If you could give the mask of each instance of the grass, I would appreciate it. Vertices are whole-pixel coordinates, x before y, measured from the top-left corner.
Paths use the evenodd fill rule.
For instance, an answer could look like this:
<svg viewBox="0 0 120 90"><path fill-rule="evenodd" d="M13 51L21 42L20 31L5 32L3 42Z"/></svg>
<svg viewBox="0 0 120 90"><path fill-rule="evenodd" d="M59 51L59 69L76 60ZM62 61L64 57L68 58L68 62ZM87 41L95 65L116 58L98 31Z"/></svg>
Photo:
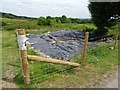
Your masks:
<svg viewBox="0 0 120 90"><path fill-rule="evenodd" d="M12 73L14 77L13 77L16 84L21 88L33 88L37 87L46 88L51 88L55 87L57 88L80 87L88 87L93 86L96 84L94 83L99 83L101 78L103 78L103 75L109 71L114 69L117 65L118 67L118 51L110 49L110 47L114 47L114 43L113 43L106 45L100 46L96 48L91 49L90 52L87 52L87 56L85 61L85 65L81 65L80 69L78 70L72 68L72 67L60 65L55 65L41 62L37 62L29 61L29 67L31 80L31 84L26 86L25 84L24 86L21 70L21 63L19 59L19 52L18 48L17 43L15 32L11 31L3 31L3 35L2 36L3 40L2 45L2 52L3 50L2 56L2 60L3 60L2 64L3 74L2 72L3 77L7 78L6 74L10 69L10 73ZM77 56L73 58L74 62L77 62L81 64L81 57L79 56ZM31 50L28 50L28 54L32 54L36 55L36 53ZM12 75L8 75L10 76ZM12 77L8 77L10 78Z"/></svg>
<svg viewBox="0 0 120 90"><path fill-rule="evenodd" d="M119 33L120 27L120 23L119 21L117 25L116 23L116 25L111 27L110 29L109 27L109 31L108 34L110 34L114 36L115 36Z"/></svg>
<svg viewBox="0 0 120 90"><path fill-rule="evenodd" d="M96 29L96 28L92 23L80 24L73 23L57 24L53 27L49 26L40 26L37 24L37 20L24 20L10 19L3 18L2 21L4 23L5 23L3 27L1 27L5 30L11 31L17 29L22 28L27 29L27 32L32 33L36 33L36 31L40 33L44 33L48 31L52 31L51 32L53 31L62 30L81 30L79 31L85 30L89 30Z"/></svg>
<svg viewBox="0 0 120 90"><path fill-rule="evenodd" d="M7 77L5 75L6 71L10 69L14 71L15 69L14 75L16 72L17 68L12 66L15 66L13 65L18 66L16 65L20 66L19 62L18 64L19 60L19 53L18 49L16 36L14 32L12 31L8 32L4 31L6 32L2 32L2 73L3 77Z"/></svg>
<svg viewBox="0 0 120 90"><path fill-rule="evenodd" d="M0 30L0 78L2 75L2 43L1 45L2 42L2 38L1 40L2 36L2 32Z"/></svg>
<svg viewBox="0 0 120 90"><path fill-rule="evenodd" d="M71 67L67 66L50 64L41 62L37 62L29 61L29 68L30 72L31 84L29 85L24 85L21 70L21 62L19 56L19 52L17 43L16 34L14 30L13 31L12 28L15 29L20 27L27 29L26 32L28 33L37 34L44 33L50 31L54 31L62 29L65 30L66 27L73 30L78 30L95 29L96 27L92 24L62 24L56 25L56 28L52 28L49 26L36 26L37 22L35 21L26 21L8 20L6 19L3 21L9 24L5 27L2 28L6 29L11 31L8 31L4 30L0 33L2 33L2 74L3 78L7 79L11 79L21 88L61 88L80 87L95 87L96 84L99 84L100 80L102 79L104 74L105 74L109 71L112 70L118 66L118 52L119 51L110 49L112 47L114 47L114 43L108 44L91 49L87 54L85 61L85 63L83 66L81 63L81 58L80 56L76 56L72 59L74 63L75 62L76 62L80 63L81 65L80 69L75 69ZM38 55L35 52L29 49L27 50L28 54L34 55ZM112 34L118 31L111 31L112 30L116 30L116 26L113 28L111 28L110 33ZM12 24L17 24L15 25ZM27 27L29 26L30 28Z"/></svg>
<svg viewBox="0 0 120 90"><path fill-rule="evenodd" d="M51 88L56 87L58 88L63 87L61 88L76 87L80 86L83 87L89 87L99 83L101 79L108 71L112 70L118 66L118 51L110 49L110 47L112 47L115 45L112 43L110 44L101 46L97 48L93 49L89 52L87 54L86 60L84 65L81 65L80 70L70 69L69 69L70 67L59 65L55 65L38 62L34 62L30 64L31 76L31 84L26 87L39 87L44 88L48 87ZM76 62L81 63L81 58L80 56L76 56L73 60ZM24 87L24 84L18 84L22 87ZM19 81L20 81L22 77L18 79L16 80ZM91 84L91 85L89 84L90 82Z"/></svg>
<svg viewBox="0 0 120 90"><path fill-rule="evenodd" d="M95 66L96 67L100 67L100 65L102 69L102 67L105 68L102 66L108 66L110 63L110 66L112 62L113 65L118 65L118 51L112 49L110 48L115 46L115 43L110 43L112 44L102 45L104 46L99 46L96 48L91 49L88 53L87 52L86 59L88 61L84 62L87 64L91 64ZM78 60L81 58L78 57L73 58L77 61L81 61L83 60ZM78 62L80 63L82 62Z"/></svg>

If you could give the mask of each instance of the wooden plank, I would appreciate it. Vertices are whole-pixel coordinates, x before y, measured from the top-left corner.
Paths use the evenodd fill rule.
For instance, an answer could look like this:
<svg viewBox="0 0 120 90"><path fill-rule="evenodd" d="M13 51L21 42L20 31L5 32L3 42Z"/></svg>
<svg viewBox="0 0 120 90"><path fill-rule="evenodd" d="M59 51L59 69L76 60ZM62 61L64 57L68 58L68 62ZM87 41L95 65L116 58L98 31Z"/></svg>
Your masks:
<svg viewBox="0 0 120 90"><path fill-rule="evenodd" d="M84 45L82 55L82 63L84 64L85 57L86 53L86 49L88 41L89 32L86 32L85 34Z"/></svg>
<svg viewBox="0 0 120 90"><path fill-rule="evenodd" d="M33 61L37 61L49 63L58 64L66 65L78 67L80 66L80 64L66 61L58 60L50 58L47 58L39 56L28 55L28 59Z"/></svg>
<svg viewBox="0 0 120 90"><path fill-rule="evenodd" d="M26 48L26 43L24 39L26 39L25 34L25 30L23 29L19 29L17 30L18 36L18 41L20 52L22 64L22 71L24 82L25 84L29 84L30 82L29 70L28 66L28 62ZM23 40L23 41L22 42L22 40Z"/></svg>

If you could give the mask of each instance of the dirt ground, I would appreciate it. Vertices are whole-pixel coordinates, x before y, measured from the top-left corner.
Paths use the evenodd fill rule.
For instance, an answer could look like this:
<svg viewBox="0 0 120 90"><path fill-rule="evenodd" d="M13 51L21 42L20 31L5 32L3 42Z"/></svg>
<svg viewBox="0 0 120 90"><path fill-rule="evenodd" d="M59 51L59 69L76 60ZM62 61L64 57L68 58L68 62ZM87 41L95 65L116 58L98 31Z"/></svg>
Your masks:
<svg viewBox="0 0 120 90"><path fill-rule="evenodd" d="M117 70L115 70L111 72L104 76L106 78L101 81L99 86L97 87L100 88L118 88L118 81L119 77L118 79L118 74L120 71L120 69L118 72L118 68Z"/></svg>
<svg viewBox="0 0 120 90"><path fill-rule="evenodd" d="M3 80L2 81L2 88L18 88L16 84L15 83Z"/></svg>

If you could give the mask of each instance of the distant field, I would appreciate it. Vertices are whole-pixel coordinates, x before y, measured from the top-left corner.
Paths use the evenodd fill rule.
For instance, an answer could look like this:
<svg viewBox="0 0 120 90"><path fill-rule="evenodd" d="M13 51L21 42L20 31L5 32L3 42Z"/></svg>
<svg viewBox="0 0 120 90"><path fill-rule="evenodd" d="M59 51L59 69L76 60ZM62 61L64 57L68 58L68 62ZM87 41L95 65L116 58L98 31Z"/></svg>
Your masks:
<svg viewBox="0 0 120 90"><path fill-rule="evenodd" d="M25 19L26 20L20 19L13 19L3 18L1 19L3 23L2 22L2 26L3 30L11 31L22 28L23 29L27 29L25 30L29 33L37 34L41 33L45 33L49 31L51 32L59 30L73 30L88 31L95 31L96 27L93 23L86 23L82 24L72 23L65 23L55 24L55 26L53 27L49 25L41 26L40 26L36 23L38 22L37 20L33 20ZM118 30L119 32L118 27L120 30L120 23L118 23L118 24L110 28L109 27L109 32L107 33L115 35L118 33Z"/></svg>
<svg viewBox="0 0 120 90"><path fill-rule="evenodd" d="M53 27L47 25L45 26L40 26L37 24L37 20L21 20L17 19L19 20L15 19L10 19L4 18L2 19L3 25L3 29L5 30L9 30L9 31L21 28L32 30L35 29L40 30L38 29L42 30L41 29L52 31L61 30L65 30L63 29L70 30L68 29L73 30L82 30L91 29L95 29L96 27L91 23L82 24L72 23L57 24Z"/></svg>

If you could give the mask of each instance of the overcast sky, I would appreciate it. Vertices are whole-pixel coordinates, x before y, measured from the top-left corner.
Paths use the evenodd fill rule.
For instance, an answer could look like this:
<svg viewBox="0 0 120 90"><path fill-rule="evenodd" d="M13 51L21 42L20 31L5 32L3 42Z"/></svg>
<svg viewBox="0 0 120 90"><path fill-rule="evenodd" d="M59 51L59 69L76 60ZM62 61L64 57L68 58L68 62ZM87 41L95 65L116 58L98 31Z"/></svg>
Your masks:
<svg viewBox="0 0 120 90"><path fill-rule="evenodd" d="M2 0L2 9L1 11L3 12L7 12L12 13L16 15L25 16L35 17L46 16L59 16L66 15L67 17L80 18L90 18L90 16L89 12L88 7L87 8L89 2L87 1L89 0Z"/></svg>

